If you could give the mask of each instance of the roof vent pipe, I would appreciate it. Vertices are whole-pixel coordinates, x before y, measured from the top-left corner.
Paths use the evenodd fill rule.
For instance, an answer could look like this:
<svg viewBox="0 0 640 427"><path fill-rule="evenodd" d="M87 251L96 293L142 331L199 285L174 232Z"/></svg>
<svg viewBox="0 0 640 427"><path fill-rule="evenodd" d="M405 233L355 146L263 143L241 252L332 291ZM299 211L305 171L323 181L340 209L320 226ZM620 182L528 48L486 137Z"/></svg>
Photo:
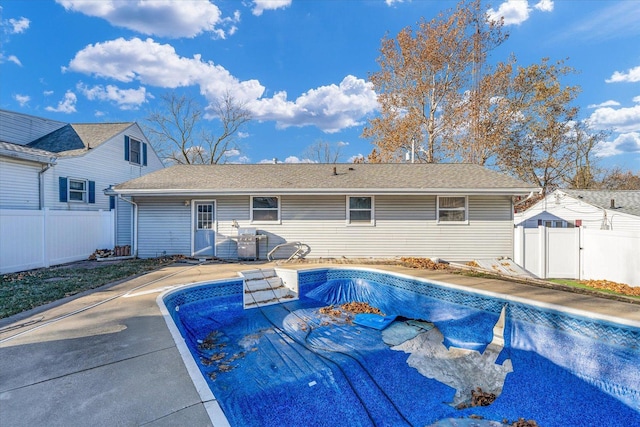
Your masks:
<svg viewBox="0 0 640 427"><path fill-rule="evenodd" d="M333 175L337 175L337 167L334 166L333 169Z"/></svg>
<svg viewBox="0 0 640 427"><path fill-rule="evenodd" d="M611 199L610 202L610 208L613 209L615 208L615 199Z"/></svg>

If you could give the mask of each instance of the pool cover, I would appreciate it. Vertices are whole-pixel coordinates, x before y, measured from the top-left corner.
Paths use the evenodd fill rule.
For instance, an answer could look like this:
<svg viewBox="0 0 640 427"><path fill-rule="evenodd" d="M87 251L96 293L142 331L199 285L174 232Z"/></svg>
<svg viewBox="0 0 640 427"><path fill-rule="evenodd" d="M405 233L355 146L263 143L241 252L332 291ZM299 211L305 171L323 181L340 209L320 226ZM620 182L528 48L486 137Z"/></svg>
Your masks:
<svg viewBox="0 0 640 427"><path fill-rule="evenodd" d="M239 299L230 297L184 304L179 309L179 326L206 379L232 426L419 426L459 424L446 420L481 416L487 425L499 425L503 420L534 419L542 426L617 426L640 425L640 404L637 399L640 370L637 350L594 341L543 326L508 320L505 329L505 348L490 346L500 313L454 304L395 287L361 279L339 279L320 284L296 301L245 311ZM384 331L353 323L354 314L340 309L340 305L355 301L365 302L396 319ZM497 395L491 406L471 406L471 391L477 387ZM612 385L613 380L627 400L617 399L601 390ZM598 374L605 378L599 388L591 378ZM577 363L583 376L571 372L569 368ZM550 352L548 345L558 342L559 346ZM604 359L596 354L615 355Z"/></svg>

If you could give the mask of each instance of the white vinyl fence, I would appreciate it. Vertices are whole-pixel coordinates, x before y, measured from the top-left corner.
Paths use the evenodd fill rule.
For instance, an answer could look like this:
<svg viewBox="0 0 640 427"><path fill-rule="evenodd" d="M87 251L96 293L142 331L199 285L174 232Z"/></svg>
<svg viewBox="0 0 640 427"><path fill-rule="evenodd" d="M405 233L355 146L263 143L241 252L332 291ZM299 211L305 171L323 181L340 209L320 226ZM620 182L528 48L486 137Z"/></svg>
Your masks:
<svg viewBox="0 0 640 427"><path fill-rule="evenodd" d="M593 229L580 227L574 228L549 228L541 226L534 229L520 226L515 228L514 245L514 261L540 278L565 278L583 280L607 280L640 287L640 231L636 232Z"/></svg>
<svg viewBox="0 0 640 427"><path fill-rule="evenodd" d="M0 274L56 265L88 258L97 249L114 248L114 211L81 211L39 210L6 210L0 210Z"/></svg>

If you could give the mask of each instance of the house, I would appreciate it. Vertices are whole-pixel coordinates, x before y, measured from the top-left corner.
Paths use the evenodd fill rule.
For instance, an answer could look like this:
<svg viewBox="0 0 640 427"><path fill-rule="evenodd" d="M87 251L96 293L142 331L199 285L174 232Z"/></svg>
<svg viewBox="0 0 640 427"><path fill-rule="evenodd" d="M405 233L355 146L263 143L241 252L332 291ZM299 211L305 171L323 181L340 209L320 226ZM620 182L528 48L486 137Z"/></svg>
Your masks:
<svg viewBox="0 0 640 427"><path fill-rule="evenodd" d="M263 259L277 246L287 242L302 242L309 248L308 257L388 258L400 256L438 257L452 261L459 261L501 256L511 257L513 253L513 195L527 195L540 189L521 181L477 165L465 164L262 164L240 165L177 165L114 186L113 193L135 205L133 251L143 259L169 253L198 257L238 258L239 232L256 230L257 257Z"/></svg>
<svg viewBox="0 0 640 427"><path fill-rule="evenodd" d="M524 211L516 214L514 220L516 226L522 226L526 228L534 228L542 225L553 228L565 228L580 227L596 229L640 231L640 191L636 190L615 191L603 190L574 190L564 189L554 191Z"/></svg>
<svg viewBox="0 0 640 427"><path fill-rule="evenodd" d="M0 209L40 209L45 208L59 210L108 210L113 208L114 200L105 196L102 190L111 185L127 181L164 167L162 162L150 145L137 123L109 123L67 124L0 109L0 122L2 126L0 152L2 171ZM36 193L34 182L41 186ZM39 175L34 179L35 170Z"/></svg>
<svg viewBox="0 0 640 427"><path fill-rule="evenodd" d="M57 231L57 235L40 246L66 246L63 252L67 254L73 253L79 246L71 236L76 235L75 239L82 239L83 227L95 227L91 221L100 221L96 215L80 215L87 212L107 212L122 204L116 213L114 223L109 232L110 240L119 245L130 242L132 234L132 204L106 195L103 189L163 168L163 164L149 143L138 124L133 122L72 124L48 120L0 109L0 123L2 127L0 145L0 210L3 230L22 230L25 241L21 248L15 247L8 243L0 245L0 271L10 271L15 268L23 268L49 264L46 259L71 260L74 256L48 257L43 255L42 260L22 262L20 258L33 258L34 252L44 252L38 245L27 247L27 234L33 242L36 238L30 234L38 222L35 214L20 214L25 211L77 212L76 217L69 216L64 225L54 225L50 227L64 228ZM83 258L99 247L95 246L87 253L86 247L78 257ZM23 223L20 217L31 216L34 223ZM10 258L16 258L12 262L15 267L6 266ZM50 243L53 238L59 243ZM39 237L45 242L47 238Z"/></svg>

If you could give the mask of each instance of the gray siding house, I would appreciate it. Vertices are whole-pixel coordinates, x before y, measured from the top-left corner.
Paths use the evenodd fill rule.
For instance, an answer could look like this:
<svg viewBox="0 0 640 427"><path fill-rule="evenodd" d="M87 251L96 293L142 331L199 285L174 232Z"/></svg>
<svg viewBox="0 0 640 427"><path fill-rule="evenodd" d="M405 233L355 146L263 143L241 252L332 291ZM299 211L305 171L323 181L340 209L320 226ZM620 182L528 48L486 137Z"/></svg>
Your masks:
<svg viewBox="0 0 640 427"><path fill-rule="evenodd" d="M463 164L255 164L251 165L183 165L170 167L115 186L111 191L134 204L134 235L132 245L135 254L144 259L170 253L197 257L238 258L238 231L255 228L258 235L258 257L264 259L273 248L287 242L301 242L308 247L307 258L389 258L402 256L437 257L451 261L460 261L513 255L513 195L527 195L541 189L477 165ZM285 250L274 254L276 258L290 256Z"/></svg>

